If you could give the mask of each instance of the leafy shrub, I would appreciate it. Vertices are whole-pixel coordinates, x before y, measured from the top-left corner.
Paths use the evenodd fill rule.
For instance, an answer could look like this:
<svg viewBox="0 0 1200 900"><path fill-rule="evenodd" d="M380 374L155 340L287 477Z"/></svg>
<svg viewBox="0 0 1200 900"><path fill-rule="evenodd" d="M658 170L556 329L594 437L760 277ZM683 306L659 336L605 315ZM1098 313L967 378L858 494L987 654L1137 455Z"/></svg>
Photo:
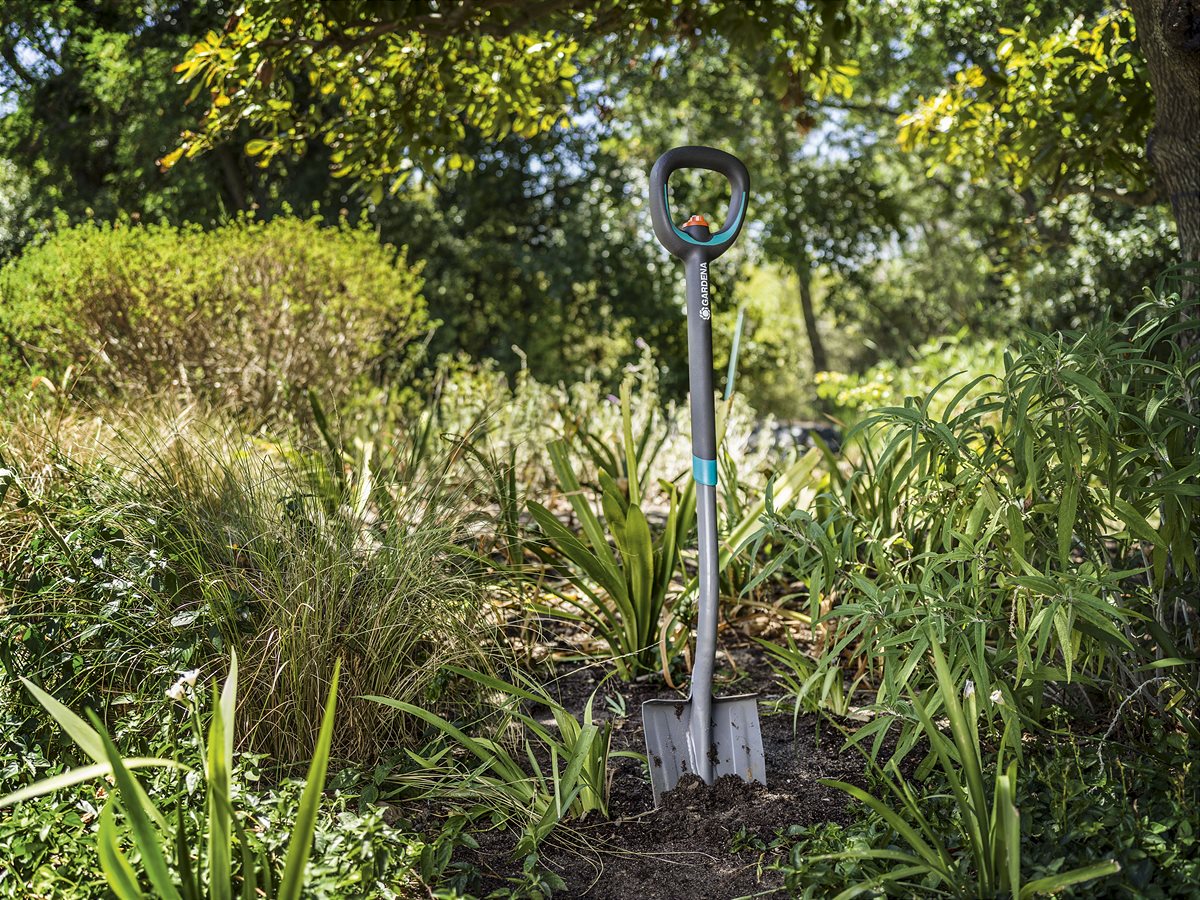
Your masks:
<svg viewBox="0 0 1200 900"><path fill-rule="evenodd" d="M888 871L846 889L839 897L852 897L872 887L904 888L916 895L935 886L958 898L1008 896L1022 900L1119 872L1118 863L1109 860L1027 881L1022 870L1020 814L1016 804L1018 762L1004 763L1005 740L994 763L995 773L990 789L985 783L985 754L980 742L974 686L964 691L966 703L960 703L950 670L935 641L929 645L938 684L940 705L948 719L952 739L943 735L920 699L910 694L925 739L929 742L949 789L956 815L950 818L961 830L950 843L943 839L944 825L922 808L929 805L902 776L883 780L903 812L891 810L888 802L844 782L822 780L868 805L893 828L908 847L908 851L886 850L847 851L847 855L889 863Z"/></svg>
<svg viewBox="0 0 1200 900"><path fill-rule="evenodd" d="M457 360L446 363L447 375L440 394L439 426L460 435L475 427L485 432L487 442L501 458L515 454L518 479L533 497L546 494L558 487L557 474L549 456L549 443L560 438L568 442L580 483L593 484L603 468L613 475L624 456L610 451L622 441L623 415L619 401L607 383L594 375L568 385L539 379L539 373L524 369L516 374L511 385L491 364ZM691 472L691 437L681 421L678 404L666 396L660 386L660 366L649 347L642 344L640 359L623 370L630 385L633 431L642 447L638 465L642 475L652 462L657 473L671 479ZM764 425L769 431L770 419L763 423L739 392L724 407L724 446L739 459L742 482L752 489L761 489L773 468L773 451L768 441L755 440L755 433Z"/></svg>
<svg viewBox="0 0 1200 900"><path fill-rule="evenodd" d="M1200 799L1195 756L1183 734L1157 734L1136 745L1104 744L1098 737L1058 733L1024 736L1024 759L1012 801L1019 811L1021 872L1026 884L1060 877L1066 872L1096 865L1098 860L1114 860L1121 868L1099 880L1066 888L1056 896L1122 898L1192 897L1200 872L1200 836L1195 825L1195 810ZM827 825L798 830L787 859L777 864L793 897L832 897L853 884L893 885L891 896L929 895L930 889L904 890L896 883L907 876L882 853L908 853L916 848L878 812L872 812L848 826ZM964 781L952 756L950 773L938 767L919 785L894 776L879 778L874 794L907 823L926 823L930 832L917 831L930 850L952 849L952 875L969 874L968 862L974 855L967 829L975 815L955 804L953 780ZM995 757L982 743L977 747L982 769L994 775ZM964 689L961 705L968 710L973 697L978 713L989 700L976 691L968 698ZM972 896L982 896L967 879L958 882ZM918 807L911 811L905 796L917 797Z"/></svg>
<svg viewBox="0 0 1200 900"><path fill-rule="evenodd" d="M289 398L296 388L315 385L339 399L351 391L358 376L383 356L403 354L405 345L428 326L418 276L393 249L379 245L369 230L322 226L318 219L279 218L266 223L242 218L211 231L165 225L87 224L61 230L0 270L0 385L28 384L28 373L47 376L55 385L72 384L79 392L106 394L127 390L157 392L170 388L204 395L263 413Z"/></svg>
<svg viewBox="0 0 1200 900"><path fill-rule="evenodd" d="M872 410L903 402L905 397L925 397L935 386L942 385L944 391L951 392L961 385L985 375L999 375L1003 368L1003 346L995 341L987 340L968 342L965 331L926 342L912 351L913 361L907 365L900 365L891 359L881 362L860 374L827 371L816 374L818 396L829 403L837 416L847 421L855 421ZM939 397L944 400L948 393L940 393Z"/></svg>
<svg viewBox="0 0 1200 900"><path fill-rule="evenodd" d="M473 801L496 812L498 821L515 820L522 831L514 852L518 855L536 853L537 848L561 823L593 813L608 817L610 756L639 757L631 751L610 752L613 721L596 721L593 711L595 692L591 695L578 719L531 678L517 673L514 684L482 673L453 667L453 671L494 693L499 721L482 725L498 738L474 736L448 720L412 704L383 697L367 698L420 718L440 735L420 754L409 751L419 768L400 779L410 789L416 788L424 796L440 796ZM524 708L530 705L549 709L556 733ZM524 753L514 755L505 744L512 729L519 731Z"/></svg>
<svg viewBox="0 0 1200 900"><path fill-rule="evenodd" d="M1018 355L1005 357L1005 374L996 389L961 402L979 387L970 381L944 402L935 388L922 400L874 411L852 435L862 459L849 471L830 458L827 489L807 508L771 516L771 529L788 547L767 569L783 568L807 587L810 616L824 634L820 667L844 668L849 660L870 673L878 707L907 721L901 751L911 748L919 731L907 697L911 688L937 708L926 658L932 630L958 680L965 672L981 693L1002 698L986 716L1018 731L1021 720L1040 720L1047 702L1096 701L1125 716L1153 706L1171 710L1177 726L1195 734L1200 620L1197 610L1197 492L1196 420L1188 396L1200 375L1200 362L1188 359L1176 336L1181 328L1197 328L1196 306L1170 294L1144 303L1124 322L1104 321L1079 334L1026 337ZM857 733L859 740L875 734L877 750L892 717L883 715Z"/></svg>

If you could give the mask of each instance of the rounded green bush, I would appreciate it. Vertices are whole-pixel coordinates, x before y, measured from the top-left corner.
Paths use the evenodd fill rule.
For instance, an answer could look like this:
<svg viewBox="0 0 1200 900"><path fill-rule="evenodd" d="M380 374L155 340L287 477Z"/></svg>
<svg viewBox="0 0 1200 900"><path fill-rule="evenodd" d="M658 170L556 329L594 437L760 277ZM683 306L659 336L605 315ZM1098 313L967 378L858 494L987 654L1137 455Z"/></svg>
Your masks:
<svg viewBox="0 0 1200 900"><path fill-rule="evenodd" d="M21 386L40 374L82 396L183 389L246 408L264 410L286 399L294 390L313 386L336 399L351 391L359 374L397 353L428 326L419 273L393 248L380 244L369 230L288 217L262 222L246 217L212 230L164 225L84 224L60 230L0 270L0 389Z"/></svg>

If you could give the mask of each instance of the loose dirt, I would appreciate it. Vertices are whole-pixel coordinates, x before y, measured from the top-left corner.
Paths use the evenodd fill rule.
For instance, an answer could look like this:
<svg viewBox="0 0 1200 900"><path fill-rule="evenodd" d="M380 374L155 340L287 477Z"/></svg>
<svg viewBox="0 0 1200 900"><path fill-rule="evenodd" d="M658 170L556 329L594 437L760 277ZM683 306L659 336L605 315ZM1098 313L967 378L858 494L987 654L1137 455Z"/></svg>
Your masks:
<svg viewBox="0 0 1200 900"><path fill-rule="evenodd" d="M779 698L779 687L754 653L735 652L741 674L736 684L718 687L718 694L758 691L768 785L748 784L730 775L709 786L693 776L686 777L656 810L642 762L623 758L613 759L609 821L579 822L542 848L541 864L563 878L569 887L563 896L613 900L700 900L776 894L784 897L782 875L766 866L783 851L762 849L791 826L830 822L847 823L855 814L852 798L818 781L825 777L863 785L864 759L857 750L842 751L844 737L827 719L803 714L794 722L790 711L769 715L768 700ZM644 751L640 706L645 699L672 695L661 683L623 684L612 679L599 686L594 709L614 721L613 750ZM599 680L597 669L581 668L557 678L550 687L568 709L580 711ZM511 842L490 842L475 861L494 887L516 873L521 861L511 859Z"/></svg>

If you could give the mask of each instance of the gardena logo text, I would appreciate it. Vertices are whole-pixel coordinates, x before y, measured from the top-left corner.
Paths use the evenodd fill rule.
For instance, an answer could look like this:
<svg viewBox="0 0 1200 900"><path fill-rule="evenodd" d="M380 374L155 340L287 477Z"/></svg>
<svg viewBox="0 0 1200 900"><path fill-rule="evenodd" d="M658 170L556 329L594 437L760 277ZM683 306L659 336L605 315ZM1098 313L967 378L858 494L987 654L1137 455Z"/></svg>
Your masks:
<svg viewBox="0 0 1200 900"><path fill-rule="evenodd" d="M700 288L701 306L699 313L702 320L709 320L711 317L708 281L708 270L706 261L700 264Z"/></svg>

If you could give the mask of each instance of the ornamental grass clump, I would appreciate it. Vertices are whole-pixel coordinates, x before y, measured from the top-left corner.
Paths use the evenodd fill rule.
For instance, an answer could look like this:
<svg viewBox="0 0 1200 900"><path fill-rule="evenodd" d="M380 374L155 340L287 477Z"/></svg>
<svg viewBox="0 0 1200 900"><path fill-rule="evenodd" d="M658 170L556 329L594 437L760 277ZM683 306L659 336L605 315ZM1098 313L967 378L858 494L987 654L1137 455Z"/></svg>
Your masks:
<svg viewBox="0 0 1200 900"><path fill-rule="evenodd" d="M252 434L228 416L157 404L105 412L106 425L85 441L77 428L52 430L39 442L8 440L0 445L0 527L4 618L0 622L0 666L35 678L64 702L102 709L158 672L216 665L233 649L239 656L244 748L269 754L278 764L295 765L311 757L332 662L343 658L343 698L333 757L369 761L410 741L419 723L398 711L360 700L360 694L387 695L451 715L457 701L471 699L476 689L445 674L448 663L488 672L493 654L487 592L505 584L478 552L491 533L495 516L482 505L492 483L481 470L488 458L464 452L460 441L442 438L419 421L361 425L357 436L342 438L320 414L323 434L292 429L287 437Z"/></svg>
<svg viewBox="0 0 1200 900"><path fill-rule="evenodd" d="M480 514L473 506L473 480L456 470L457 454L414 461L401 440L368 438L349 450L324 446L310 451L253 439L236 430L178 439L153 450L135 464L131 500L153 525L152 541L173 564L179 583L173 610L174 622L205 623L220 644L236 649L242 662L242 695L249 710L248 745L282 763L300 762L311 754L327 674L335 658L343 659L343 699L334 756L369 762L413 737L413 721L395 710L361 700L362 695L384 695L444 710L456 690L444 667L453 663L486 671L490 667L485 582L490 574L473 549Z"/></svg>

